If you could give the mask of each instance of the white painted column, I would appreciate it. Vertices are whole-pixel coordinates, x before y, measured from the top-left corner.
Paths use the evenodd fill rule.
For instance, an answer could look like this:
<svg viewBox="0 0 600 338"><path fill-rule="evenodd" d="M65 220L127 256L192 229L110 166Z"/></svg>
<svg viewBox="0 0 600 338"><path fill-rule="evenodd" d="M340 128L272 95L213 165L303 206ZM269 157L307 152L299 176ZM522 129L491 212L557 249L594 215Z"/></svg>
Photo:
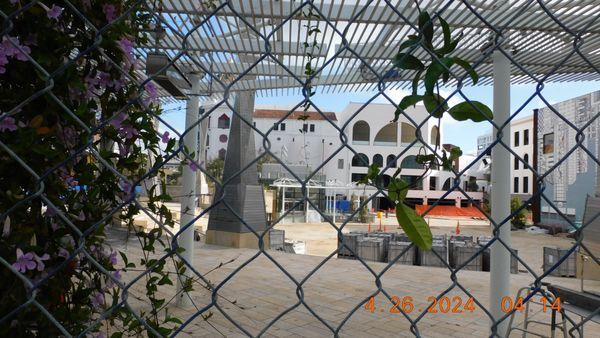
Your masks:
<svg viewBox="0 0 600 338"><path fill-rule="evenodd" d="M305 208L305 223L309 223L308 222L309 201L308 203L309 195L310 191L308 187L306 187L306 192L307 200L304 202L306 203Z"/></svg>
<svg viewBox="0 0 600 338"><path fill-rule="evenodd" d="M333 189L333 220L333 224L336 224L336 195L336 191L337 190Z"/></svg>
<svg viewBox="0 0 600 338"><path fill-rule="evenodd" d="M192 83L192 88L191 93L186 104L185 130L189 132L184 136L183 141L188 150L189 154L197 154L198 146L198 127L197 125L188 131L188 129L198 121L199 113L199 102L200 78L194 74L189 74L189 78ZM182 193L180 222L181 228L191 223L195 217L196 205L196 172L192 171L189 165L184 165L182 177ZM193 266L194 244L194 224L191 224L186 230L179 235L178 242L179 246L186 250L180 253L184 260ZM191 300L186 292L180 292L178 301L179 305L186 307L191 305ZM178 279L178 293L182 288L182 281ZM185 274L190 276L193 274Z"/></svg>
<svg viewBox="0 0 600 338"><path fill-rule="evenodd" d="M499 144L492 148L492 167L491 178L492 182L491 201L491 217L497 224L510 214L510 152ZM510 291L510 253L501 243L496 242L491 246L490 263L490 311L494 319L498 319L506 315L501 309L501 299L506 296L514 297ZM510 61L500 51L494 51L493 56L493 102L494 122L499 126L506 122L510 115ZM500 227L499 236L509 247L511 244L511 225L509 220ZM502 141L510 147L510 123L502 129ZM507 329L508 320L504 320L498 327L498 335L504 337ZM497 135L497 130L494 128L494 139Z"/></svg>

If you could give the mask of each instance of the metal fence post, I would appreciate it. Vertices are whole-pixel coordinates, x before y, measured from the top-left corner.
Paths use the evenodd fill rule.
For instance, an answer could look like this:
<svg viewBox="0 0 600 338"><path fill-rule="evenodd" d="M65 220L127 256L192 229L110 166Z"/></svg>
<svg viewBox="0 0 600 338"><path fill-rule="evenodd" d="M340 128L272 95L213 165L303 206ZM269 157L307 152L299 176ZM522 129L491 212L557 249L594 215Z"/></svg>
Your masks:
<svg viewBox="0 0 600 338"><path fill-rule="evenodd" d="M491 201L491 215L494 222L499 223L510 214L510 153L500 143L492 148L492 167L491 178L492 182ZM494 320L498 320L504 316L501 307L501 301L503 297L510 296L510 252L497 240L491 247L490 260L490 304L489 308ZM510 61L497 49L493 54L493 100L494 122L501 127L508 119L510 115ZM510 247L511 227L510 221L501 226L497 236ZM510 123L501 130L503 143L510 147ZM498 325L498 335L505 336L507 328L507 320ZM494 130L494 138L497 138L498 130Z"/></svg>
<svg viewBox="0 0 600 338"><path fill-rule="evenodd" d="M192 169L190 165L184 165L182 171L182 188L180 226L183 227L192 223L185 231L181 233L178 239L178 245L186 250L180 255L191 265L193 264L194 244L194 226L193 221L195 217L196 205L196 171ZM197 155L198 145L198 125L194 125L198 120L199 105L200 77L196 74L190 74L189 78L192 83L192 93L188 99L186 105L186 109L185 130L188 131L183 140L189 154ZM191 306L191 301L187 293L182 291L184 281L179 280L178 286L179 302L179 306ZM193 126L192 130L187 130ZM194 160L198 160L197 156Z"/></svg>

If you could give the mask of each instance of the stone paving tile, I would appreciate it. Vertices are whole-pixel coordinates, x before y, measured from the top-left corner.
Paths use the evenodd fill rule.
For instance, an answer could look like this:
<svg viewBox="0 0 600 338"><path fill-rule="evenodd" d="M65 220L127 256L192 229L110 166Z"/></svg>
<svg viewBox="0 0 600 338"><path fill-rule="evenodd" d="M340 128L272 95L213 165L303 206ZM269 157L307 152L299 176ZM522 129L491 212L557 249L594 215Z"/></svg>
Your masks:
<svg viewBox="0 0 600 338"><path fill-rule="evenodd" d="M219 290L218 302L227 313L253 334L260 332L266 325L283 311L297 303L296 285L263 255L245 267ZM363 299L376 290L374 277L357 261L333 259L322 267L321 271L310 277L303 286L306 303L330 325L337 329L341 322ZM427 309L427 297L436 296L452 284L447 270L442 269L398 265L386 272L381 281L386 291L391 295L413 297L415 308ZM410 323L400 314L389 314L390 302L381 294L375 298L379 306L383 304L385 312L371 313L360 306L340 330L340 337L367 337L371 336L392 337L414 336L410 333ZM488 337L489 320L481 308L472 313L453 314L427 313L417 324L423 337ZM216 286L238 267L255 254L256 250L242 249L227 249L209 246L197 245L195 255L195 267L203 274L222 263L234 260L211 272L207 277ZM280 337L305 337L332 336L332 332L316 319L304 306L300 305L275 323L265 336ZM197 317L184 331L181 336L200 337L220 337L219 331L228 337L244 335L214 307L209 310L214 314L208 321ZM302 278L324 258L271 252L272 256L289 270L290 274L298 278ZM484 304L488 303L489 273L466 271L459 275L459 282ZM130 303L134 309L144 309L143 279L132 287ZM532 277L526 274L511 275L513 296L518 288L531 283ZM198 288L193 294L195 302L201 306L211 304L211 292ZM184 309L174 306L169 310L184 319L196 313L194 308ZM579 287L576 279L552 278L547 281L554 281L575 289ZM131 257L140 251L134 242L130 242L126 250ZM447 295L468 298L460 289L453 289ZM171 289L161 290L161 294L168 300L175 290ZM381 271L386 265L382 263L368 263L377 271ZM408 315L414 320L420 315L416 311ZM549 314L540 314L542 320L549 320ZM131 280L134 275L124 274L124 280ZM236 302L235 306L226 301L223 297ZM113 242L118 249L122 244ZM586 332L593 333L596 326Z"/></svg>

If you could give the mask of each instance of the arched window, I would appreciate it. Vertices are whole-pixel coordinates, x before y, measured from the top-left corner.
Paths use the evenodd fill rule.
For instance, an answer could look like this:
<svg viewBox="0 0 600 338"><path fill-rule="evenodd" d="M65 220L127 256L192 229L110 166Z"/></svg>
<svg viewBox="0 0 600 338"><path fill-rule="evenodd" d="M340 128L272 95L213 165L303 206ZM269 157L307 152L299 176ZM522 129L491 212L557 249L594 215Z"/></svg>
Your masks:
<svg viewBox="0 0 600 338"><path fill-rule="evenodd" d="M354 156L352 159L352 166L359 167L368 167L369 165L369 159L366 154L360 153L355 155Z"/></svg>
<svg viewBox="0 0 600 338"><path fill-rule="evenodd" d="M380 129L376 136L374 140L374 145L393 146L397 146L397 123L390 123L381 129Z"/></svg>
<svg viewBox="0 0 600 338"><path fill-rule="evenodd" d="M383 167L383 156L379 154L377 154L373 156L373 164L377 164L380 168Z"/></svg>
<svg viewBox="0 0 600 338"><path fill-rule="evenodd" d="M439 129L438 126L434 126L431 128L430 137L430 143L433 145L438 145L439 147L440 141Z"/></svg>
<svg viewBox="0 0 600 338"><path fill-rule="evenodd" d="M388 155L386 161L386 165L390 167L390 168L397 167L397 164L395 155Z"/></svg>
<svg viewBox="0 0 600 338"><path fill-rule="evenodd" d="M230 127L230 119L226 114L222 114L218 119L218 128L221 129L229 129Z"/></svg>
<svg viewBox="0 0 600 338"><path fill-rule="evenodd" d="M525 164L529 165L529 158L528 154L524 154L523 160Z"/></svg>
<svg viewBox="0 0 600 338"><path fill-rule="evenodd" d="M402 160L400 168L411 169L422 169L425 167L421 164L417 163L416 158L417 157L413 155L409 155Z"/></svg>
<svg viewBox="0 0 600 338"><path fill-rule="evenodd" d="M447 178L443 185L442 190L448 191L449 189L450 191L450 187L452 183L452 178Z"/></svg>
<svg viewBox="0 0 600 338"><path fill-rule="evenodd" d="M416 141L416 128L413 126L407 123L402 122L404 123L401 123L401 143L412 143L415 139Z"/></svg>
<svg viewBox="0 0 600 338"><path fill-rule="evenodd" d="M227 151L225 151L227 150L222 148L222 149L219 150L218 155L219 159L225 160Z"/></svg>
<svg viewBox="0 0 600 338"><path fill-rule="evenodd" d="M370 128L368 123L364 121L360 121L356 122L353 127L353 137L352 135L353 144L367 144L368 146L370 139Z"/></svg>

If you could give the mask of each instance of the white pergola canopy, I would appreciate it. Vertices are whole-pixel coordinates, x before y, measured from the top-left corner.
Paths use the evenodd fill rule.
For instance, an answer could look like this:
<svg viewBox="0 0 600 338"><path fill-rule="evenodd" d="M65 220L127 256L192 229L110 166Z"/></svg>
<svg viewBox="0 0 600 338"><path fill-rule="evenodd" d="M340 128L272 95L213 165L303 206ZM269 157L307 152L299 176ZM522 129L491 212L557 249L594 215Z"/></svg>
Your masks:
<svg viewBox="0 0 600 338"><path fill-rule="evenodd" d="M211 73L201 78L201 92L206 95L223 93L225 89L216 78L231 86L230 91L257 90L260 95L279 95L278 91L301 88L306 78L304 73L308 52L314 57L312 66L319 71L312 84L326 91L368 91L376 89L379 80L367 66L371 67L380 75L393 75L386 85L388 89L401 88L411 85L406 81L412 79L413 72L387 73L393 68L390 61L397 52L399 44L415 31L418 13L414 1L400 0L386 2L381 0L314 1L314 13L320 17L307 19L301 13L308 13L311 6L305 1L233 0L222 5L216 0L213 7L206 5L212 1L164 0L159 7L153 8L165 31L160 38L138 49L142 60L149 51L168 54L184 72ZM428 10L431 14L438 13L452 26L454 35L465 34L454 54L474 64L482 79L479 85L489 85L492 81L492 54L481 52L500 31L508 43L503 49L514 59L511 70L513 84L536 82L544 77L544 82L598 80L600 60L600 7L595 0L561 0L547 1L544 9L537 1L516 0L510 1L469 1L469 7L461 1L420 1L420 8ZM426 60L430 57L425 50L419 48L415 55ZM320 32L308 36L306 27L318 27ZM456 66L453 71L459 78L465 74ZM246 61L248 57L261 60L256 64ZM440 31L436 43L442 44ZM559 19L558 24L549 13ZM468 76L462 83L469 84Z"/></svg>

